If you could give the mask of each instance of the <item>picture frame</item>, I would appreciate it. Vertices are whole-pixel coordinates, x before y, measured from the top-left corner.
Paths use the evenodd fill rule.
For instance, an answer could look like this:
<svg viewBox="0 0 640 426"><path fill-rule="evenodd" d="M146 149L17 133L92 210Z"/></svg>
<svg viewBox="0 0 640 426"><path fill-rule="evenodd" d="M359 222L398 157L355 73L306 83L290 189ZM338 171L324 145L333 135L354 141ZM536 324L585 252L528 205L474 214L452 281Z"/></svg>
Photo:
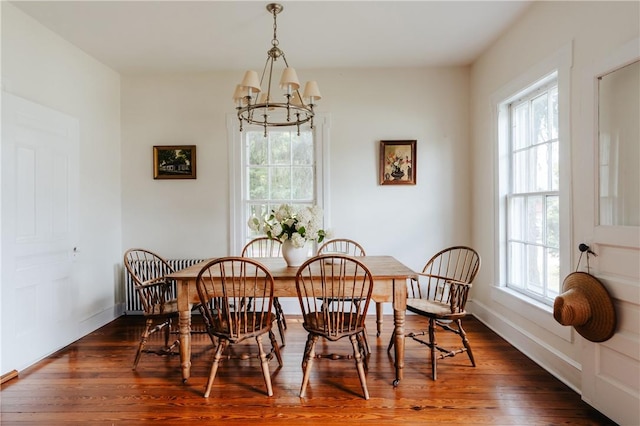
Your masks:
<svg viewBox="0 0 640 426"><path fill-rule="evenodd" d="M416 185L417 165L416 140L380 140L379 171L379 181L380 185Z"/></svg>
<svg viewBox="0 0 640 426"><path fill-rule="evenodd" d="M154 179L196 179L196 145L163 145L163 146L153 146L153 173Z"/></svg>

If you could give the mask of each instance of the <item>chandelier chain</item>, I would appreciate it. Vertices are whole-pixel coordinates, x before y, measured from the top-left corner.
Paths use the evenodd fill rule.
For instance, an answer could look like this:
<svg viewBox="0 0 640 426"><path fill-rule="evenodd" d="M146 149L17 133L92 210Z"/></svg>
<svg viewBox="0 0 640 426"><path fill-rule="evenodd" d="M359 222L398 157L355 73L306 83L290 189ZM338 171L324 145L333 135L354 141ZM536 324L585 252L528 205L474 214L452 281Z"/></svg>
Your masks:
<svg viewBox="0 0 640 426"><path fill-rule="evenodd" d="M277 38L277 9L273 9L273 21L274 19L273 26L273 37L272 42L271 42L274 47L278 47L279 42Z"/></svg>

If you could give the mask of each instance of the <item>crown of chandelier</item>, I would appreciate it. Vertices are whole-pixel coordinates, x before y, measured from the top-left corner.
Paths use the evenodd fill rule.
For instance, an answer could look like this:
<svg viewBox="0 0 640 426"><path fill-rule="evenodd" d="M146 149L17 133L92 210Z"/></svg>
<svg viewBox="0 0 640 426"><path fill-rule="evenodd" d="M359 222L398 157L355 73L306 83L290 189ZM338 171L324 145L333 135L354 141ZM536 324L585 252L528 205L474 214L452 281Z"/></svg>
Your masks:
<svg viewBox="0 0 640 426"><path fill-rule="evenodd" d="M245 124L261 125L264 129L264 135L267 136L267 128L273 127L296 126L299 136L301 125L308 122L313 130L314 107L316 102L322 98L316 81L310 81L306 83L302 96L299 91L300 85L295 69L289 66L284 53L278 46L279 42L277 38L277 16L283 9L282 5L273 2L265 7L273 16L273 38L271 42L272 46L267 53L267 58L260 80L256 71L246 71L242 82L236 86L233 98L236 104L237 115L240 122L240 132ZM274 63L281 57L284 63L284 68L278 85L284 92L285 102L275 100L276 95L272 90L272 76L274 69ZM262 89L262 84L266 84L266 90Z"/></svg>

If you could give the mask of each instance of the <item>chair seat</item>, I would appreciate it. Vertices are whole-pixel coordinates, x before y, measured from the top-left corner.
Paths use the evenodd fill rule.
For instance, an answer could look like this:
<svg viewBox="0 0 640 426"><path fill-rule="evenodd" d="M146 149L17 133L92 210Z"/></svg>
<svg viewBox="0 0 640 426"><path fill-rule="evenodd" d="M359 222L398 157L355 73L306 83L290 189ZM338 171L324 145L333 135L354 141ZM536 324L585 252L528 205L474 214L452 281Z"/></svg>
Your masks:
<svg viewBox="0 0 640 426"><path fill-rule="evenodd" d="M424 299L415 299L409 298L407 301L407 310L408 310L414 313L437 318L445 318L450 320L466 316L466 310L455 314L451 314L451 308L449 304L441 302Z"/></svg>
<svg viewBox="0 0 640 426"><path fill-rule="evenodd" d="M327 315L319 315L314 313L310 313L303 316L303 326L307 331L320 334L330 339L338 339L354 332L359 332L364 330L364 327L357 325L357 315L343 315L339 312L332 312ZM327 319L331 323L331 327L327 326ZM332 330L331 332L327 330Z"/></svg>
<svg viewBox="0 0 640 426"><path fill-rule="evenodd" d="M176 314L178 313L177 299L171 299L171 300L160 303L155 304L150 307L149 311L144 313L145 316L149 316L151 317L156 316ZM194 304L190 303L189 306L189 310L192 310Z"/></svg>
<svg viewBox="0 0 640 426"><path fill-rule="evenodd" d="M269 316L265 312L248 312L238 318L235 314L230 317L232 326L231 328L228 318L220 318L216 315L213 316L213 334L227 339L232 342L236 342L238 340L232 337L232 330L242 330L242 333L250 336L254 333L261 331L265 332L269 331L267 318ZM272 313L271 319L274 320L275 318ZM247 337L243 335L243 339Z"/></svg>

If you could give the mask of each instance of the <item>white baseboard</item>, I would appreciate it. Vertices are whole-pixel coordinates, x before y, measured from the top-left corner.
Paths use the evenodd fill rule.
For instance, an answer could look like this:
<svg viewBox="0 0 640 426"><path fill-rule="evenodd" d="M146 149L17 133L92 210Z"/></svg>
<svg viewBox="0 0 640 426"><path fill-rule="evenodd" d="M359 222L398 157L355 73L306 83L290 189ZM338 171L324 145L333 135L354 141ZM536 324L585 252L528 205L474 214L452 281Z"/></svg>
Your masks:
<svg viewBox="0 0 640 426"><path fill-rule="evenodd" d="M497 334L548 372L579 394L581 394L581 365L517 324L506 317L497 313L493 310L478 301L470 300L467 304L467 311Z"/></svg>

